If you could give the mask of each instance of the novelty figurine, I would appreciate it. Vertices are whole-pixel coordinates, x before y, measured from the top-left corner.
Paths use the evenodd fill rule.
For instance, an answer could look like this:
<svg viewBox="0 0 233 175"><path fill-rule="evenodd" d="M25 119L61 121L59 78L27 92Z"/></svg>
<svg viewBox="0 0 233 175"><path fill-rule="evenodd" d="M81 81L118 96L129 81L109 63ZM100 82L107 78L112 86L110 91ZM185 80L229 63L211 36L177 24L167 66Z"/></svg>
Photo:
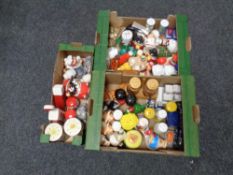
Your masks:
<svg viewBox="0 0 233 175"><path fill-rule="evenodd" d="M162 139L156 134L151 130L148 130L144 132L144 136L146 144L149 149L154 150L162 148L166 148L167 146L167 141Z"/></svg>
<svg viewBox="0 0 233 175"><path fill-rule="evenodd" d="M65 58L64 59L65 67L68 69L75 69L81 66L82 64L82 60L80 56L75 56L69 55Z"/></svg>
<svg viewBox="0 0 233 175"><path fill-rule="evenodd" d="M72 78L71 80L67 82L66 87L66 95L67 97L72 96L77 97L75 98L83 99L87 98L88 95L90 90L88 84L88 83L81 82L77 79Z"/></svg>
<svg viewBox="0 0 233 175"><path fill-rule="evenodd" d="M121 134L114 132L113 134L109 135L109 141L112 146L122 146L123 145L122 141L124 140L125 136L125 132L122 134Z"/></svg>
<svg viewBox="0 0 233 175"><path fill-rule="evenodd" d="M132 92L129 91L127 96L125 100L127 105L130 106L134 106L134 104L135 104L137 100L135 96Z"/></svg>
<svg viewBox="0 0 233 175"><path fill-rule="evenodd" d="M132 68L132 70L142 71L146 69L147 65L147 61L144 57L144 59L139 57L130 57L128 62L130 67Z"/></svg>
<svg viewBox="0 0 233 175"><path fill-rule="evenodd" d="M76 76L76 71L73 69L68 69L68 71L67 69L63 75L64 80L67 80L72 78Z"/></svg>
<svg viewBox="0 0 233 175"><path fill-rule="evenodd" d="M124 89L117 89L115 92L115 98L118 100L125 100L126 98L126 93Z"/></svg>
<svg viewBox="0 0 233 175"><path fill-rule="evenodd" d="M87 104L83 103L85 104L80 104L76 111L77 117L83 121L85 122L87 118Z"/></svg>
<svg viewBox="0 0 233 175"><path fill-rule="evenodd" d="M66 100L66 106L67 110L71 110L74 109L74 110L78 108L76 107L78 107L80 103L79 99L78 99L74 97L68 97Z"/></svg>

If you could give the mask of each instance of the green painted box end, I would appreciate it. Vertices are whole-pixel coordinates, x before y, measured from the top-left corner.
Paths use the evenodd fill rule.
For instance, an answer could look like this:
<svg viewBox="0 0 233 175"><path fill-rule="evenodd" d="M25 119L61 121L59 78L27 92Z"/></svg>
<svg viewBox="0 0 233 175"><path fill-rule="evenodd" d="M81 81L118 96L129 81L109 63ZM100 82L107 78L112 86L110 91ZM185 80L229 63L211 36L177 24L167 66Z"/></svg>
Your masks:
<svg viewBox="0 0 233 175"><path fill-rule="evenodd" d="M186 76L181 76L182 94L183 117L184 143L184 147L185 155L188 156L194 157L198 157L200 156L199 139L199 132L198 125L194 120L193 108L196 104L195 88L195 84L194 77L190 75Z"/></svg>
<svg viewBox="0 0 233 175"><path fill-rule="evenodd" d="M42 134L40 136L40 143L49 143L50 135Z"/></svg>
<svg viewBox="0 0 233 175"><path fill-rule="evenodd" d="M90 45L83 45L77 46L70 44L60 43L59 46L59 50L62 51L74 51L87 52L94 53L94 46Z"/></svg>
<svg viewBox="0 0 233 175"><path fill-rule="evenodd" d="M81 145L83 140L82 136L75 136L72 141L72 145L79 146Z"/></svg>

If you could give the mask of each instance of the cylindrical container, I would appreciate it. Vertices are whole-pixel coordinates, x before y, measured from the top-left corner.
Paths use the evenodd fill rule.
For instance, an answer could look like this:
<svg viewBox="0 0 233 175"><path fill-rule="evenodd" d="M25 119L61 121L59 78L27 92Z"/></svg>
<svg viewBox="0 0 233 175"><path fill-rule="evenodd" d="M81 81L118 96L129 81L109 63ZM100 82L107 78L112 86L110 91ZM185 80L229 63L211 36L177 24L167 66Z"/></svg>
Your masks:
<svg viewBox="0 0 233 175"><path fill-rule="evenodd" d="M167 116L167 114L166 110L162 109L158 109L160 110L156 111L156 122L160 122L165 120Z"/></svg>
<svg viewBox="0 0 233 175"><path fill-rule="evenodd" d="M77 135L81 132L82 128L82 124L79 119L75 118L71 118L67 120L66 121L64 124L64 131L68 136L72 137Z"/></svg>
<svg viewBox="0 0 233 175"><path fill-rule="evenodd" d="M129 81L129 83L127 87L128 92L129 91L133 91L131 92L136 93L140 90L142 84L140 78L136 77L132 77Z"/></svg>
<svg viewBox="0 0 233 175"><path fill-rule="evenodd" d="M154 132L158 134L163 134L167 132L168 128L167 124L163 122L161 123L156 123L154 126Z"/></svg>
<svg viewBox="0 0 233 175"><path fill-rule="evenodd" d="M146 22L146 28L149 33L152 31L156 22L155 19L151 18L148 18Z"/></svg>
<svg viewBox="0 0 233 175"><path fill-rule="evenodd" d="M154 95L155 94L157 89L159 85L159 82L155 79L148 79L143 87L143 92L145 96L149 96L149 97Z"/></svg>
<svg viewBox="0 0 233 175"><path fill-rule="evenodd" d="M128 30L123 31L125 32L122 32L121 38L122 36L122 42L124 45L128 45L131 41L133 37L133 35L132 31Z"/></svg>
<svg viewBox="0 0 233 175"><path fill-rule="evenodd" d="M156 102L156 106L160 106L159 107L163 105L163 97L164 91L164 87L160 87L159 86L158 91Z"/></svg>
<svg viewBox="0 0 233 175"><path fill-rule="evenodd" d="M53 95L54 106L63 110L64 110L65 106L65 99L64 92L64 88L62 84L55 84L52 89Z"/></svg>
<svg viewBox="0 0 233 175"><path fill-rule="evenodd" d="M180 123L180 116L179 112L169 112L167 116L167 123L168 127L177 128L179 127Z"/></svg>
<svg viewBox="0 0 233 175"><path fill-rule="evenodd" d="M61 140L63 136L63 129L61 125L57 123L50 123L50 125L49 123L45 129L45 134L50 136L49 141L51 141L52 142Z"/></svg>
<svg viewBox="0 0 233 175"><path fill-rule="evenodd" d="M149 123L148 119L147 119L143 117L141 118L139 118L139 123L138 121L137 128L140 130L144 130L148 129Z"/></svg>
<svg viewBox="0 0 233 175"><path fill-rule="evenodd" d="M173 112L177 111L177 106L175 102L171 101L167 103L166 102L165 108L167 112Z"/></svg>
<svg viewBox="0 0 233 175"><path fill-rule="evenodd" d="M165 34L166 30L166 29L169 25L169 21L166 19L162 19L160 22L160 26L159 30L160 34Z"/></svg>

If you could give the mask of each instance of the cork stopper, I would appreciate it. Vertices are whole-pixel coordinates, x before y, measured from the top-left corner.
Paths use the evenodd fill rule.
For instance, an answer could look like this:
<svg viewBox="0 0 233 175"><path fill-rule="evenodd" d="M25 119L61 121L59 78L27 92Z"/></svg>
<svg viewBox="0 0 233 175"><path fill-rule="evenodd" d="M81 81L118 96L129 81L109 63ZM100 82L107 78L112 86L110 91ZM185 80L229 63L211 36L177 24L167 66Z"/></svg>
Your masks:
<svg viewBox="0 0 233 175"><path fill-rule="evenodd" d="M129 83L130 87L135 88L133 89L137 89L141 87L141 80L139 78L135 77L134 77L130 79Z"/></svg>
<svg viewBox="0 0 233 175"><path fill-rule="evenodd" d="M157 80L155 79L149 79L146 83L147 88L150 90L156 90L157 89L159 84Z"/></svg>

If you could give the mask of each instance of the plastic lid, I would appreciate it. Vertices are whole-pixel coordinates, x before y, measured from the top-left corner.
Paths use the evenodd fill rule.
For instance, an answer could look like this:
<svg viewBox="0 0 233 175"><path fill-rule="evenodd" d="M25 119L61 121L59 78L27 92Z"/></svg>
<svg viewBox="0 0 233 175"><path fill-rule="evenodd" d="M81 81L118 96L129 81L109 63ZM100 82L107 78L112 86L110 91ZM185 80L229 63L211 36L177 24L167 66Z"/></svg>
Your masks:
<svg viewBox="0 0 233 175"><path fill-rule="evenodd" d="M120 120L123 115L123 112L121 110L117 109L113 112L113 118L116 120Z"/></svg>
<svg viewBox="0 0 233 175"><path fill-rule="evenodd" d="M112 123L112 127L113 131L118 132L121 130L121 125L119 121L115 121Z"/></svg>
<svg viewBox="0 0 233 175"><path fill-rule="evenodd" d="M133 113L129 113L124 115L123 115L120 121L122 128L126 130L130 130L134 128L135 128L138 123L138 117Z"/></svg>
<svg viewBox="0 0 233 175"><path fill-rule="evenodd" d="M153 119L155 116L155 109L153 108L146 108L144 111L144 116L149 119Z"/></svg>
<svg viewBox="0 0 233 175"><path fill-rule="evenodd" d="M157 118L160 119L165 119L167 117L167 113L166 110L162 109L161 109L157 111Z"/></svg>
<svg viewBox="0 0 233 175"><path fill-rule="evenodd" d="M156 22L154 18L148 18L147 20L147 24L151 26L155 25L155 21Z"/></svg>
<svg viewBox="0 0 233 175"><path fill-rule="evenodd" d="M124 142L128 148L134 149L140 147L140 146L142 143L142 136L140 132L136 130L130 130L132 131L128 131L126 134L126 138L125 136Z"/></svg>
<svg viewBox="0 0 233 175"><path fill-rule="evenodd" d="M164 27L168 27L169 23L170 22L166 19L162 19L160 23L161 26Z"/></svg>
<svg viewBox="0 0 233 175"><path fill-rule="evenodd" d="M80 132L82 128L82 124L81 124L80 120L79 120L76 118L71 118L67 120L66 121L64 124L64 130L67 135L72 137L73 136L78 135Z"/></svg>
<svg viewBox="0 0 233 175"><path fill-rule="evenodd" d="M139 78L135 77L134 77L130 79L129 83L131 87L136 89L140 87L141 85L141 80Z"/></svg>
<svg viewBox="0 0 233 175"><path fill-rule="evenodd" d="M124 30L126 31L122 32L122 40L127 40L127 41L132 39L133 35L132 31L128 30Z"/></svg>
<svg viewBox="0 0 233 175"><path fill-rule="evenodd" d="M157 80L155 79L149 79L148 81L147 79L146 85L149 90L156 90L157 89L159 84Z"/></svg>
<svg viewBox="0 0 233 175"><path fill-rule="evenodd" d="M167 103L166 103L165 107L168 112L175 112L177 109L177 104L175 102L171 101Z"/></svg>
<svg viewBox="0 0 233 175"><path fill-rule="evenodd" d="M50 135L50 141L57 141L61 138L63 134L63 130L61 125L57 123L50 123L45 129L45 134Z"/></svg>

